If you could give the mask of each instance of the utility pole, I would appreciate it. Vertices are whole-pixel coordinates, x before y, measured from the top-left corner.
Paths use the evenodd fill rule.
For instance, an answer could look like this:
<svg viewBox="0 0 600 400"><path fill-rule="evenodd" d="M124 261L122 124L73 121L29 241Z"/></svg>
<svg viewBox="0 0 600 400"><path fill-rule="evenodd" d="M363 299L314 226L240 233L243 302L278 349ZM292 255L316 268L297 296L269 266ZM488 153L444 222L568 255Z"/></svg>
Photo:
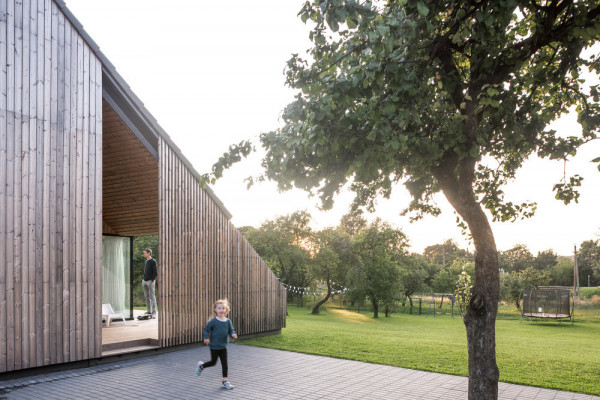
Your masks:
<svg viewBox="0 0 600 400"><path fill-rule="evenodd" d="M579 276L578 272L577 253L576 246L574 246L574 278L573 282L574 288L574 298L580 299L580 291Z"/></svg>

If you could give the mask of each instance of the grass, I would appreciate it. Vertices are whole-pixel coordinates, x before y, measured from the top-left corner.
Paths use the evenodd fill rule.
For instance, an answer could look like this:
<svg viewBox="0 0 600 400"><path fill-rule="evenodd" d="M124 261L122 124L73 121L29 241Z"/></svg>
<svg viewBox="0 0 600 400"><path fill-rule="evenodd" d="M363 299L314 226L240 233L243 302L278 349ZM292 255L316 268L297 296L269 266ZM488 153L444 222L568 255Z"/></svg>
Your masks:
<svg viewBox="0 0 600 400"><path fill-rule="evenodd" d="M390 318L381 317L375 320L370 313L361 313L332 306L317 315L312 315L308 309L294 306L288 306L287 327L282 330L282 334L245 340L241 344L299 352L457 375L467 376L467 348L465 328L460 317L453 319L447 316L430 317L404 314L392 314ZM600 367L600 319L597 311L579 317L576 323L563 322L556 326L554 322L544 321L536 322L520 321L517 314L508 307L502 307L502 316L496 322L496 349L501 381L590 394L600 395L599 373Z"/></svg>
<svg viewBox="0 0 600 400"><path fill-rule="evenodd" d="M600 297L600 287L583 287L581 288L580 289L580 293L582 298L590 299L594 296L596 296Z"/></svg>

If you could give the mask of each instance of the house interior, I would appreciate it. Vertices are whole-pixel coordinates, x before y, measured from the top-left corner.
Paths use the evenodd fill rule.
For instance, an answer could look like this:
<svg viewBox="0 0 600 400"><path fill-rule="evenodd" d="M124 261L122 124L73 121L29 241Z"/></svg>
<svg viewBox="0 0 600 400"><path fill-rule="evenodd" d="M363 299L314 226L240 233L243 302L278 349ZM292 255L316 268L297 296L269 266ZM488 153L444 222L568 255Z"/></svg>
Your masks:
<svg viewBox="0 0 600 400"><path fill-rule="evenodd" d="M110 304L115 313L122 313L126 320L114 319L108 323L108 318L103 315L102 336L102 356L132 352L158 347L158 319L138 320L136 317L145 311L133 310L133 238L137 236L154 235L158 233L159 214L158 197L158 180L157 141L152 142L152 135L142 133L130 119L132 115L127 116L122 101L116 100L105 89L103 95L102 197L103 227L103 245L102 304Z"/></svg>

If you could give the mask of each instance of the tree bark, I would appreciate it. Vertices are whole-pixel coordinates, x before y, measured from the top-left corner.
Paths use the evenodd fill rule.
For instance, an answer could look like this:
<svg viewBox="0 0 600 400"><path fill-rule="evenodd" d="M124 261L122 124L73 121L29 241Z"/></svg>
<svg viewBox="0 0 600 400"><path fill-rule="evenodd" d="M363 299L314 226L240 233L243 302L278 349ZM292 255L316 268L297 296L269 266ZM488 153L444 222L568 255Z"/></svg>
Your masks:
<svg viewBox="0 0 600 400"><path fill-rule="evenodd" d="M374 318L378 318L378 302L376 301L372 301L374 316Z"/></svg>
<svg viewBox="0 0 600 400"><path fill-rule="evenodd" d="M468 400L497 400L499 372L496 361L495 346L495 326L499 297L499 281L498 258L494 236L488 220L480 204L476 201L472 185L472 168L463 164L459 168L458 179L455 173L457 171L456 164L452 167L445 166L438 169L436 177L447 199L466 223L471 233L475 249L475 276L472 295L464 317L464 323L466 327L468 347L468 370L469 374L468 395Z"/></svg>
<svg viewBox="0 0 600 400"><path fill-rule="evenodd" d="M466 312L464 320L467 332L469 368L469 400L482 399L498 399L498 386L499 372L496 361L495 346L495 324L498 306L499 294L499 286L497 252L494 239L489 228L491 240L487 239L475 246L475 283L473 287L473 293Z"/></svg>

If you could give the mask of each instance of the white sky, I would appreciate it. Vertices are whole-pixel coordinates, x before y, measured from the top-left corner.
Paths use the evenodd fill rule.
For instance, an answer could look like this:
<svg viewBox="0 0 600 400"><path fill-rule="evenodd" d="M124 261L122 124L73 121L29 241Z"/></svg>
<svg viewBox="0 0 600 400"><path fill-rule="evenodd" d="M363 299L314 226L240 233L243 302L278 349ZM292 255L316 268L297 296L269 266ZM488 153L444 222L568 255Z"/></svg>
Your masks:
<svg viewBox="0 0 600 400"><path fill-rule="evenodd" d="M305 0L231 0L226 2L201 0L66 0L67 5L132 89L199 172L207 172L229 145L275 129L282 124L279 118L284 107L293 99L294 91L284 86L283 70L292 53L301 53L310 46L307 28L296 15ZM539 203L536 216L525 221L493 224L498 250L506 250L519 243L526 244L533 253L553 248L560 255L572 255L573 246L590 239L598 239L600 232L598 201L600 197L600 173L590 160L600 155L600 143L592 143L583 148L575 159L567 165L567 174L578 173L585 178L579 203L566 206L554 199L552 187L563 175L563 163L536 159L527 162L506 192L512 202L533 201ZM263 221L300 210L311 212L315 229L336 225L352 199L351 193L339 196L333 210L325 213L317 210L317 200L300 191L278 193L274 183L264 183L247 190L243 178L260 173L260 154L256 154L229 170L212 188L233 215L232 222L237 226L259 226ZM413 251L421 252L426 246L453 239L463 248L472 248L462 237L456 225L453 210L441 195L438 202L444 212L439 218L429 217L412 224L398 213L408 204L409 198L403 187L398 187L390 200L380 201L376 215L398 227L408 235ZM562 135L575 134L580 130L573 115L555 124Z"/></svg>

